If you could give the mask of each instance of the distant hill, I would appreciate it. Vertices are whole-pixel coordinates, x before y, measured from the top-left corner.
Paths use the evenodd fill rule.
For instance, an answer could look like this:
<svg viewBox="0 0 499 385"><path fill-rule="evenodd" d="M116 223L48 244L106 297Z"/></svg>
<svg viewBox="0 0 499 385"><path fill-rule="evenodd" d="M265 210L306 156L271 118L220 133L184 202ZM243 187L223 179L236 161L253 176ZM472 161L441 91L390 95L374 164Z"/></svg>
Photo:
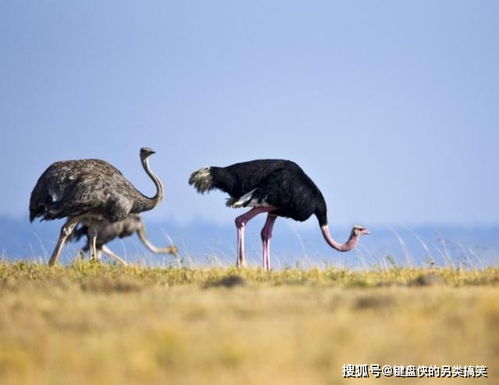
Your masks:
<svg viewBox="0 0 499 385"><path fill-rule="evenodd" d="M288 220L277 221L271 246L271 259L274 267L299 266L308 267L329 265L354 268L397 265L418 265L432 263L439 265L469 266L480 267L499 264L499 226L421 226L410 228L401 226L385 227L369 227L373 234L363 238L358 249L348 253L339 253L329 248L323 240L318 228L305 225ZM149 236L156 245L167 245L169 236L180 250L180 260L175 260L170 256L153 255L141 245L136 236L112 242L109 246L117 253L128 260L151 265L166 265L180 263L190 265L214 264L231 265L235 262L235 229L233 224L221 225L199 222L183 225L173 222L149 222L145 219ZM28 218L11 218L0 216L0 252L3 258L14 259L25 258L46 261L51 254L63 222L37 222L30 224ZM260 265L261 243L259 234L264 218L257 218L248 224L246 245L250 264ZM62 262L67 262L76 255L83 242L66 246L62 258ZM343 242L349 235L349 228L332 226L333 236Z"/></svg>

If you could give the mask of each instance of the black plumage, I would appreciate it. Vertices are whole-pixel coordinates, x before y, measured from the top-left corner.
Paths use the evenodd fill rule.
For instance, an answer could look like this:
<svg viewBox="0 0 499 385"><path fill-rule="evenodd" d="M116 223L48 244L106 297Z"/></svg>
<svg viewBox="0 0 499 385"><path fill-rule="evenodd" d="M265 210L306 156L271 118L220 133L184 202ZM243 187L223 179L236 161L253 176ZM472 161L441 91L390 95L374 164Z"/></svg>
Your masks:
<svg viewBox="0 0 499 385"><path fill-rule="evenodd" d="M263 205L271 205L277 208L273 213L278 216L288 217L298 221L305 221L314 213L317 217L321 226L327 224L327 210L326 203L321 192L308 175L294 162L287 160L278 160L266 159L238 163L225 167L209 167L209 174L212 179L210 189L215 188L225 192L232 198L228 200L227 206L243 207ZM191 177L190 182L201 192L205 192L196 185L196 172Z"/></svg>
<svg viewBox="0 0 499 385"><path fill-rule="evenodd" d="M227 202L227 206L242 207L265 205L270 205L278 208L272 213L278 216L290 218L301 222L307 220L312 214L316 215L321 226L327 224L327 206L321 192L312 180L296 163L289 160L275 159L260 159L247 162L236 163L226 167L214 167L204 168L193 174L189 181L201 193L215 188L227 193L231 197ZM200 174L206 173L208 169L211 180L208 187L202 184L206 181L198 178Z"/></svg>
<svg viewBox="0 0 499 385"><path fill-rule="evenodd" d="M329 233L327 218L327 205L321 192L309 176L295 163L289 160L273 159L264 159L238 163L225 167L204 167L192 173L189 183L202 193L215 189L226 192L230 197L227 201L227 206L236 208L243 207L252 207L250 211L236 218L238 241L238 266L244 265L244 232L245 224L255 216L261 213L267 213L267 220L261 233L263 244L263 257L265 269L270 269L269 254L269 243L272 233L273 225L277 217L287 217L299 221L305 221L313 215L317 217L323 236L329 245L339 251L347 251L356 246L360 235L370 233L362 226L358 225L353 227L350 237L346 243L339 243L334 240Z"/></svg>

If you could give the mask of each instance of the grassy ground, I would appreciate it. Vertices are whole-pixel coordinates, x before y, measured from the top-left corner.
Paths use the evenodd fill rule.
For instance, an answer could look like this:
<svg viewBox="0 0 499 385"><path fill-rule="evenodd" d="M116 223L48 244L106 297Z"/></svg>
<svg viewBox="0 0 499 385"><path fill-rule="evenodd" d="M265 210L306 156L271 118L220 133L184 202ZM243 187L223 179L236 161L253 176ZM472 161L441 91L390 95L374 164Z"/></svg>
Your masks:
<svg viewBox="0 0 499 385"><path fill-rule="evenodd" d="M2 262L0 266L0 384L73 384L333 384L356 383L368 384L397 383L499 383L499 268L475 271L448 269L399 269L358 272L332 269L290 270L266 273L258 269L159 269L132 267L124 268L80 262L68 267L48 268L38 264ZM342 365L363 363L386 365L488 365L488 379L418 379L375 378L343 380ZM226 278L237 274L241 278Z"/></svg>

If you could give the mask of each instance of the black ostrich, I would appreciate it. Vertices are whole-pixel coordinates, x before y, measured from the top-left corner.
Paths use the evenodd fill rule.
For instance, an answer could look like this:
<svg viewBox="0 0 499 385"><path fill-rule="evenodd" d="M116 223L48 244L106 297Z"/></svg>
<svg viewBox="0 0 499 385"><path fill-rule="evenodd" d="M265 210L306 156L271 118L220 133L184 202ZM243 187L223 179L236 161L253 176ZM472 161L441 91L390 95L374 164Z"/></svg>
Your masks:
<svg viewBox="0 0 499 385"><path fill-rule="evenodd" d="M158 254L166 253L174 255L177 255L177 248L173 245L166 247L158 247L151 243L146 234L144 223L139 214L130 214L126 219L116 222L110 222L104 219L95 223L94 225L97 232L96 245L97 252L96 259L100 259L102 253L104 253L126 266L128 264L124 260L112 251L106 244L117 238L123 238L128 237L136 233L144 245L152 252ZM67 240L74 241L78 241L81 237L86 236L87 240L86 244L83 248L83 251L90 251L90 243L88 239L89 226L81 225L75 229Z"/></svg>
<svg viewBox="0 0 499 385"><path fill-rule="evenodd" d="M269 243L272 233L272 227L277 217L287 217L299 221L306 221L313 213L317 217L324 238L331 247L339 251L348 251L354 248L357 244L361 235L370 233L365 227L358 225L354 226L348 240L344 243L339 243L333 239L329 232L327 217L327 207L321 191L296 163L288 160L255 160L246 162L238 163L225 167L204 167L192 173L188 183L202 193L215 189L221 190L231 195L227 202L227 206L236 208L245 207L252 207L249 211L242 215L237 217L235 221L237 229L237 267L245 266L244 243L244 231L246 223L260 213L267 213L267 219L261 232L263 252L263 265L265 270L270 270Z"/></svg>
<svg viewBox="0 0 499 385"><path fill-rule="evenodd" d="M67 222L62 226L59 238L49 261L49 266L53 265L57 260L66 241L78 223L88 227L87 235L92 257L97 258L96 244L98 225L103 219L112 222L124 220L131 214L152 210L163 198L163 185L157 176L149 169L148 157L156 152L149 148L140 148L140 160L145 171L152 180L156 187L156 194L150 198L141 193L124 177L120 171L110 164L100 159L73 160L56 162L49 166L39 178L31 194L29 208L31 221L38 217L48 220L68 218Z"/></svg>

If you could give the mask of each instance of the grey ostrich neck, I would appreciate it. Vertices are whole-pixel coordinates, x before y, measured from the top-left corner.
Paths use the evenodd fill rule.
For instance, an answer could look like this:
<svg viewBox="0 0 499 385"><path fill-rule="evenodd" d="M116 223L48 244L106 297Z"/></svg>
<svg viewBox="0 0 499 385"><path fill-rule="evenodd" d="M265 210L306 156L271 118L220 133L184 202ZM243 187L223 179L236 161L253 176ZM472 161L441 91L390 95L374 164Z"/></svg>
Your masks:
<svg viewBox="0 0 499 385"><path fill-rule="evenodd" d="M360 237L360 235L352 232L348 240L344 243L337 242L330 234L329 229L327 224L321 226L321 230L324 238L329 245L330 246L335 249L342 252L348 251L356 247Z"/></svg>
<svg viewBox="0 0 499 385"><path fill-rule="evenodd" d="M132 211L136 213L146 211L153 209L156 205L160 203L163 198L164 194L164 189L163 185L161 181L150 169L148 158L143 158L145 159L141 159L142 164L145 171L152 180L155 185L157 190L155 195L150 198L141 193L140 192L140 197L136 200Z"/></svg>

